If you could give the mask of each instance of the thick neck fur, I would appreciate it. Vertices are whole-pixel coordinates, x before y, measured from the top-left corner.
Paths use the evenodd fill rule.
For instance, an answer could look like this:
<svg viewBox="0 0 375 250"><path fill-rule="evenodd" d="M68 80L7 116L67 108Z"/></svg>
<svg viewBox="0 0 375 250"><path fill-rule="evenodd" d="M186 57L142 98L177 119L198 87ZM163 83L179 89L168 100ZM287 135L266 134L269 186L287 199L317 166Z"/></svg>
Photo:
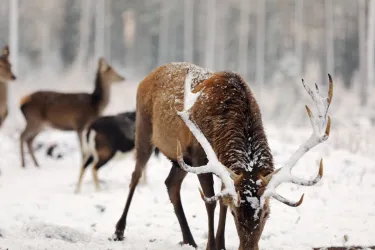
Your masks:
<svg viewBox="0 0 375 250"><path fill-rule="evenodd" d="M108 104L109 103L110 91L110 84L106 78L101 74L100 70L98 70L96 75L94 92L92 94L92 104L99 114L101 114Z"/></svg>
<svg viewBox="0 0 375 250"><path fill-rule="evenodd" d="M5 82L1 80L0 81L0 117L6 111L7 105L7 100L8 88L8 84Z"/></svg>
<svg viewBox="0 0 375 250"><path fill-rule="evenodd" d="M221 72L212 77L212 86L207 94L210 104L211 112L202 115L203 124L208 124L209 128L205 131L213 148L222 164L238 173L244 174L244 180L241 186L241 190L251 190L249 196L254 196L257 189L255 182L259 179L259 174L265 175L273 171L273 159L264 130L260 111L259 107L249 88L239 75L229 72ZM217 98L212 99L208 96L214 96Z"/></svg>

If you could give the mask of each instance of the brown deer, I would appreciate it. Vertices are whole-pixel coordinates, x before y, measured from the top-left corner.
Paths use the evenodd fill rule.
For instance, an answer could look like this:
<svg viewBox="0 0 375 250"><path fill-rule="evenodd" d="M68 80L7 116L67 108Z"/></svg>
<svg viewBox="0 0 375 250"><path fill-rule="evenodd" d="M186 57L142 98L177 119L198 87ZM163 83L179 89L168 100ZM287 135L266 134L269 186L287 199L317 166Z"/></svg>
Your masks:
<svg viewBox="0 0 375 250"><path fill-rule="evenodd" d="M110 89L111 83L124 81L124 77L120 75L102 58L100 58L96 75L95 84L95 89L91 94L87 93L62 93L47 91L41 91L35 92L22 98L20 104L20 108L26 120L27 124L20 137L20 143L22 167L25 167L23 143L26 142L29 151L35 165L39 166L34 154L34 151L31 145L35 137L47 126L66 131L77 131L82 153L82 131L101 114L109 102L110 94Z"/></svg>
<svg viewBox="0 0 375 250"><path fill-rule="evenodd" d="M12 66L10 62L9 61L9 48L7 45L3 47L1 56L0 57L0 127L6 118L8 114L7 102L8 86L8 81L16 80L16 76L12 73Z"/></svg>
<svg viewBox="0 0 375 250"><path fill-rule="evenodd" d="M312 180L305 180L292 176L290 171L296 163L308 150L327 139L330 131L330 118L326 116L332 97L332 81L329 75L330 88L328 97L321 97L317 87L315 92L303 84L318 108L318 114L315 118L308 107L307 109L313 128L312 135L296 152L289 160L285 166L275 171L273 159L262 124L261 114L257 103L248 86L238 74L231 72L220 72L212 73L191 64L183 63L172 63L157 68L142 81L138 87L136 108L137 112L135 145L136 151L136 165L132 176L129 193L122 215L117 223L113 240L123 240L127 216L134 192L154 146L158 147L161 152L172 161L173 165L165 182L173 206L182 231L183 243L197 247L189 228L181 202L180 191L181 185L188 172L197 174L202 188L201 195L205 202L208 219L208 236L207 249L225 249L224 232L227 207L229 207L235 222L240 242L239 250L258 249L258 242L269 214L269 198L271 197L290 206L301 205L303 196L298 202L289 201L275 192L276 187L284 181L307 186L316 184L322 177L322 163L316 178ZM220 200L220 215L216 238L214 234L214 212L217 200ZM223 183L222 191L215 195L213 185L213 174L219 177Z"/></svg>

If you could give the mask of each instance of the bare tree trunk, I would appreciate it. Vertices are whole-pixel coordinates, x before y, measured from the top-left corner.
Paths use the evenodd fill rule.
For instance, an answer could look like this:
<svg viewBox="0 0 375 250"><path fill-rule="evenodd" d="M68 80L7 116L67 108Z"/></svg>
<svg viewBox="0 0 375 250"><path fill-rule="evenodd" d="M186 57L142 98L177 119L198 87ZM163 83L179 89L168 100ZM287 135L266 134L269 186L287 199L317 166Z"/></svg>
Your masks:
<svg viewBox="0 0 375 250"><path fill-rule="evenodd" d="M296 19L295 26L295 54L297 58L298 62L298 77L302 76L304 67L303 66L303 49L304 31L305 33L304 26L304 17L303 12L304 4L304 0L295 0L295 21Z"/></svg>
<svg viewBox="0 0 375 250"><path fill-rule="evenodd" d="M222 70L227 69L227 48L226 50L227 42L227 36L228 20L229 10L228 12L229 6L226 0L222 0L221 2L220 0L220 5L218 8L219 11L218 16L218 22L219 28L217 31L217 36L221 38L217 41L218 46L217 49L221 55L216 59L217 63L217 70Z"/></svg>
<svg viewBox="0 0 375 250"><path fill-rule="evenodd" d="M52 0L44 0L43 2L42 15L41 13L42 19L42 21L39 26L41 35L41 48L40 46L41 52L41 61L42 67L48 65L49 59L49 53L51 49L51 29L49 21L49 18L50 8Z"/></svg>
<svg viewBox="0 0 375 250"><path fill-rule="evenodd" d="M165 0L160 2L160 13L159 40L159 50L158 61L158 65L162 65L168 61L168 57L169 37L169 28L170 30L169 23L170 19L169 14L169 0Z"/></svg>
<svg viewBox="0 0 375 250"><path fill-rule="evenodd" d="M206 29L206 33L205 56L205 66L209 69L213 70L215 66L215 49L216 27L216 0L207 0L206 2L207 4L206 9L207 15L206 24L207 24Z"/></svg>
<svg viewBox="0 0 375 250"><path fill-rule="evenodd" d="M92 14L91 5L91 1L89 0L81 0L81 9L80 32L80 38L78 52L78 64L83 67L83 62L85 61L87 54L87 50L89 46L90 25L91 16Z"/></svg>
<svg viewBox="0 0 375 250"><path fill-rule="evenodd" d="M251 2L247 0L241 0L240 5L240 24L239 45L238 56L239 60L238 64L239 64L240 73L244 75L245 78L248 78L248 56L249 48L248 48L250 21L250 6Z"/></svg>
<svg viewBox="0 0 375 250"><path fill-rule="evenodd" d="M95 31L95 55L97 60L100 57L105 56L104 53L105 33L105 5L103 0L97 0L96 2L96 6Z"/></svg>
<svg viewBox="0 0 375 250"><path fill-rule="evenodd" d="M104 13L106 17L105 20L105 33L104 31L105 36L105 40L104 42L105 46L104 53L109 61L111 60L111 28L112 24L111 5L112 1L110 0L102 0L106 2L104 2L104 6L105 8Z"/></svg>
<svg viewBox="0 0 375 250"><path fill-rule="evenodd" d="M18 31L19 25L19 14L18 12L19 8L19 4L18 0L9 0L10 5L9 6L10 10L9 19L9 40L11 53L10 54L10 59L12 63L13 72L18 73L18 63L19 41L19 29Z"/></svg>
<svg viewBox="0 0 375 250"><path fill-rule="evenodd" d="M360 86L360 102L361 106L366 106L368 102L368 93L367 70L367 66L366 51L367 53L366 44L366 0L358 0L358 14L359 20L358 24L359 40L360 64L359 62L360 68L359 66L360 75L359 79L361 80L359 82Z"/></svg>
<svg viewBox="0 0 375 250"><path fill-rule="evenodd" d="M374 83L374 69L375 71L374 57L375 49L374 51L375 43L375 0L370 0L369 6L368 19L368 25L367 46L367 60L368 74L367 78L369 85Z"/></svg>
<svg viewBox="0 0 375 250"><path fill-rule="evenodd" d="M264 84L264 68L265 46L264 48L265 40L265 0L258 0L257 3L257 28L256 35L257 39L256 44L256 83L261 86Z"/></svg>
<svg viewBox="0 0 375 250"><path fill-rule="evenodd" d="M172 61L176 61L177 53L177 38L176 40L177 32L177 26L178 18L176 15L177 10L176 5L177 5L177 1L171 1L168 5L169 21L170 25L169 26L168 41L169 39L168 54L168 62Z"/></svg>
<svg viewBox="0 0 375 250"><path fill-rule="evenodd" d="M193 25L194 17L193 19L194 11L193 13L194 1L192 0L184 0L184 61L188 62L192 62L193 60L193 47L194 43L193 30Z"/></svg>
<svg viewBox="0 0 375 250"><path fill-rule="evenodd" d="M326 79L328 73L333 74L334 74L334 52L333 45L334 41L333 26L333 13L334 15L333 9L333 5L332 0L325 0L325 21L326 31L325 29L326 37L326 70L325 75L323 79Z"/></svg>
<svg viewBox="0 0 375 250"><path fill-rule="evenodd" d="M124 40L126 52L125 53L125 64L128 69L129 69L130 73L130 74L134 73L134 63L136 54L135 53L135 47L136 27L137 25L135 17L135 11L132 9L127 9L123 14L124 30L123 35L124 33Z"/></svg>

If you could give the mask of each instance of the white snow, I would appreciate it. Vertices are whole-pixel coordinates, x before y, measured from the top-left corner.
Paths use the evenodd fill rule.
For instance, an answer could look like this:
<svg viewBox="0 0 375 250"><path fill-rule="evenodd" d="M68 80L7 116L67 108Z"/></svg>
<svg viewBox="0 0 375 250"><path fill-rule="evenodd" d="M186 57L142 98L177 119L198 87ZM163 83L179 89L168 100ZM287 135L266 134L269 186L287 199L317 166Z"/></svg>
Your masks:
<svg viewBox="0 0 375 250"><path fill-rule="evenodd" d="M113 234L115 225L123 209L134 164L132 154L122 162L111 162L99 172L99 177L105 181L100 192L95 192L90 174L86 175L81 194L75 196L74 191L79 171L80 157L76 134L50 131L41 134L36 141L46 141L57 139L62 143L68 143L75 147L76 151L60 160L46 158L44 152L38 151L37 155L41 165L40 170L34 167L29 159L27 169L20 168L18 144L16 135L7 135L0 132L0 136L2 157L0 163L2 173L0 177L0 247L4 249L152 249L194 249L187 247L181 248L177 243L182 240L179 226L171 205L163 182L169 172L170 164L165 158L150 160L147 170L147 184L138 187L130 211L124 242L111 242L106 239ZM298 197L303 191L306 198L300 207L292 208L271 199L271 215L266 225L260 244L261 249L310 249L314 246L342 245L343 235L349 235L349 245L375 245L374 233L375 215L375 160L354 155L342 150L332 150L326 151L320 147L306 155L295 169L295 175L307 177L315 175L317 161L323 153L325 160L325 173L320 183L312 187L303 187L285 184L278 188L278 192L288 197ZM198 191L199 184L195 175L189 174L183 184L182 191L183 203L190 227L200 249L205 249L207 233L206 212ZM280 137L276 128L271 128L269 133L270 143L277 164L284 163L299 141L298 136L290 143L286 143ZM226 237L228 250L238 249L238 241L232 217L228 212ZM219 180L215 185L216 191L220 190ZM287 131L288 135L292 136L295 131ZM219 209L215 212L217 219Z"/></svg>

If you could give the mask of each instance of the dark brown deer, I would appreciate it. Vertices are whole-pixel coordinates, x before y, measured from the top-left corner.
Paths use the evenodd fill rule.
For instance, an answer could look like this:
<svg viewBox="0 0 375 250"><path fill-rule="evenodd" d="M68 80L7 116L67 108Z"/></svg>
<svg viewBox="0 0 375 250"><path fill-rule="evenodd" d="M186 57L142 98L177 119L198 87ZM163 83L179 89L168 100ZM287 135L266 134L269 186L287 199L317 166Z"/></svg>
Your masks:
<svg viewBox="0 0 375 250"><path fill-rule="evenodd" d="M111 83L124 81L124 77L120 76L103 58L100 58L96 75L94 93L61 93L49 91L39 91L21 98L20 108L25 117L27 125L20 138L20 143L22 167L25 167L23 143L26 142L29 151L35 165L39 166L34 154L32 143L35 137L46 127L51 127L66 131L76 131L78 135L82 152L82 131L103 112L109 102L110 94L110 89Z"/></svg>
<svg viewBox="0 0 375 250"><path fill-rule="evenodd" d="M112 159L121 159L121 156L129 152L134 149L135 126L136 114L135 112L125 112L116 115L99 117L88 127L87 132L83 134L84 138L82 138L84 154L84 157L75 193L80 192L83 177L87 167L92 166L92 173L95 186L97 191L100 189L97 171Z"/></svg>
<svg viewBox="0 0 375 250"><path fill-rule="evenodd" d="M16 77L12 72L12 66L10 62L9 61L9 50L8 46L4 46L2 50L2 53L0 57L0 128L8 114L7 100L8 90L8 82L16 79Z"/></svg>
<svg viewBox="0 0 375 250"><path fill-rule="evenodd" d="M100 189L98 174L98 170L105 166L109 161L116 160L121 160L130 152L134 149L135 143L135 131L136 111L125 112L114 115L100 117L93 122L83 134L82 143L83 141L84 158L75 192L79 194L82 182L85 171L88 167L92 167L92 173L95 187L98 192ZM158 151L155 147L155 156L158 156Z"/></svg>
<svg viewBox="0 0 375 250"><path fill-rule="evenodd" d="M173 165L165 182L173 206L182 231L183 243L197 247L190 230L182 206L180 194L181 185L188 171L197 174L202 188L201 195L205 202L208 218L208 236L207 249L225 249L224 233L227 207L231 210L236 226L240 242L239 250L258 249L258 242L269 214L269 198L272 197L290 206L299 206L302 202L302 198L297 202L288 201L274 191L281 182L289 182L309 186L318 182L322 176L322 163L316 178L312 180L305 180L292 176L290 172L295 164L308 150L327 139L330 131L330 119L326 114L332 98L332 81L330 76L329 97L321 97L317 88L315 92L305 85L306 89L318 107L318 114L315 118L307 107L307 109L313 128L312 135L296 152L289 160L285 166L275 171L272 156L263 127L261 115L257 102L244 80L238 74L231 72L222 72L210 73L194 65L183 63L174 63L159 67L149 74L138 86L136 108L137 112L136 129L136 165L132 176L129 193L123 213L116 226L113 240L123 240L127 216L134 192L154 146L158 147L160 151L172 161ZM214 212L217 200L220 200L220 216L216 239L214 233ZM223 186L222 191L215 195L213 185L213 173L221 179Z"/></svg>

